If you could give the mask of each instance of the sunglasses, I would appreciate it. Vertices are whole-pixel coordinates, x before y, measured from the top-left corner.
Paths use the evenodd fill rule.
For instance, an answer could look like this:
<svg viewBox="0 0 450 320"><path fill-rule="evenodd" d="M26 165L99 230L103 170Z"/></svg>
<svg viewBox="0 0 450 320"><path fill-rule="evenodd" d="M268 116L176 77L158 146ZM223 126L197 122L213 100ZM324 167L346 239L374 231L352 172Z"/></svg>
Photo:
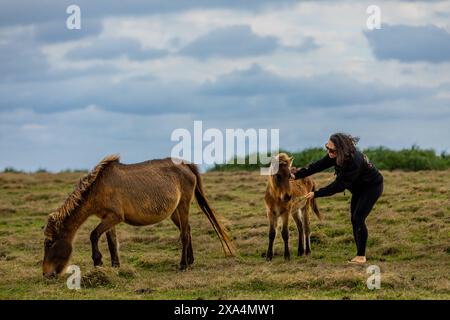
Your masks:
<svg viewBox="0 0 450 320"><path fill-rule="evenodd" d="M327 151L334 154L335 152L336 154L336 149L329 148L326 143L325 146L325 147Z"/></svg>

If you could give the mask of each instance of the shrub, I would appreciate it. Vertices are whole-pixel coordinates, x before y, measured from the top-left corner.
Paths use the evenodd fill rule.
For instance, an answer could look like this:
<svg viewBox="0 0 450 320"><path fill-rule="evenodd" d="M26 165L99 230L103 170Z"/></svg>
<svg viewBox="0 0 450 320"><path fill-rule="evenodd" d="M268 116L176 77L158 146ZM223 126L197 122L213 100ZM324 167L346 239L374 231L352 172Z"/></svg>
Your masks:
<svg viewBox="0 0 450 320"><path fill-rule="evenodd" d="M2 171L5 173L20 173L23 171L19 170L18 170L13 167L4 167L6 168Z"/></svg>
<svg viewBox="0 0 450 320"><path fill-rule="evenodd" d="M445 170L450 168L450 155L443 151L439 156L433 149L422 149L414 144L410 149L393 150L382 146L369 148L362 150L377 168L383 170L399 170L408 171L431 170ZM287 153L294 157L293 165L297 167L303 167L321 158L326 154L324 148L309 148L297 152L279 151ZM257 154L258 164L249 164L249 155L245 159L245 164L237 164L237 158L233 159L226 164L216 164L207 171L222 171L245 170L251 171L258 170L261 166L258 155Z"/></svg>

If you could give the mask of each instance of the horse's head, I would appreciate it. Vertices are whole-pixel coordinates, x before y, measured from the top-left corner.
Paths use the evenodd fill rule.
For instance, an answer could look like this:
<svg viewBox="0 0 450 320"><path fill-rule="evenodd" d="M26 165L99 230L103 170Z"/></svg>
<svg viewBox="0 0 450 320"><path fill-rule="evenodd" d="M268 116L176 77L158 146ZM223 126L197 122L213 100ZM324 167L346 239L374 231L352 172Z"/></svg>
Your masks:
<svg viewBox="0 0 450 320"><path fill-rule="evenodd" d="M290 172L290 168L294 157L290 157L285 153L280 153L273 159L275 163L272 163L271 168L270 182L275 195L280 198L284 202L289 202L292 197L292 194L290 182L291 173Z"/></svg>
<svg viewBox="0 0 450 320"><path fill-rule="evenodd" d="M43 272L43 276L47 278L52 278L56 277L64 272L69 261L72 251L72 246L71 242L65 239L58 236L56 230L56 223L51 214L44 232L45 234L44 247Z"/></svg>

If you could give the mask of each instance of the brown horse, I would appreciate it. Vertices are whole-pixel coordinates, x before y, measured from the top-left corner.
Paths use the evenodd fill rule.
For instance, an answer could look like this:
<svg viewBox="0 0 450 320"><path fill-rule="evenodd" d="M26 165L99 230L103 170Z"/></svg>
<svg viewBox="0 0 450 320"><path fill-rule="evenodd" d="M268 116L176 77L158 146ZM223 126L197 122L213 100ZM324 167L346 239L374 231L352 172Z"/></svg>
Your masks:
<svg viewBox="0 0 450 320"><path fill-rule="evenodd" d="M313 180L309 178L294 180L290 180L290 169L293 158L284 153L280 153L274 159L278 164L278 171L271 174L268 179L268 183L265 195L265 203L270 226L269 233L269 243L266 255L266 261L272 260L273 254L273 244L276 234L276 230L279 218L281 217L282 223L282 237L284 241L284 259L290 260L289 243L288 245L289 235L288 227L289 219L291 214L297 226L299 235L298 248L298 256L311 254L310 241L310 212L313 210L321 221L321 216L314 197L312 200L307 200L303 197L309 192L315 190L315 185Z"/></svg>
<svg viewBox="0 0 450 320"><path fill-rule="evenodd" d="M201 178L196 165L184 163L177 164L170 158L155 160L134 164L120 164L118 156L110 156L103 159L88 175L81 179L75 191L68 197L63 205L55 212L49 215L47 224L44 232L45 236L43 268L43 275L47 277L55 277L63 272L71 256L73 239L78 229L86 220L90 216L95 215L101 219L100 223L92 232L90 236L92 247L92 258L95 266L102 266L102 256L98 248L98 242L101 235L106 232L107 241L111 257L112 267L120 266L118 253L115 226L122 222L136 226L142 226L155 224L169 217L180 231L180 236L182 247L180 270L184 270L194 262L189 221L189 210L194 194L200 208L208 218L220 240L224 251L226 255L233 255L233 248L226 230L222 226L204 194Z"/></svg>

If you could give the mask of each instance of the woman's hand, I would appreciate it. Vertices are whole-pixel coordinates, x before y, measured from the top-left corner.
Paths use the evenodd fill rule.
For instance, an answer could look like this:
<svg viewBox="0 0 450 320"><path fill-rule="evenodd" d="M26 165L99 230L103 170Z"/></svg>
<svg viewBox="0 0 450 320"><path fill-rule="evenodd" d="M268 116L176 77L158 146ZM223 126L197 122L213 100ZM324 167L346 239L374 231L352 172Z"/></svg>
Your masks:
<svg viewBox="0 0 450 320"><path fill-rule="evenodd" d="M314 192L310 192L305 195L305 199L309 199L307 200L312 199L314 198Z"/></svg>
<svg viewBox="0 0 450 320"><path fill-rule="evenodd" d="M293 180L297 179L295 177L295 173L299 170L295 167L291 167L290 170L291 175L290 176L292 180Z"/></svg>

